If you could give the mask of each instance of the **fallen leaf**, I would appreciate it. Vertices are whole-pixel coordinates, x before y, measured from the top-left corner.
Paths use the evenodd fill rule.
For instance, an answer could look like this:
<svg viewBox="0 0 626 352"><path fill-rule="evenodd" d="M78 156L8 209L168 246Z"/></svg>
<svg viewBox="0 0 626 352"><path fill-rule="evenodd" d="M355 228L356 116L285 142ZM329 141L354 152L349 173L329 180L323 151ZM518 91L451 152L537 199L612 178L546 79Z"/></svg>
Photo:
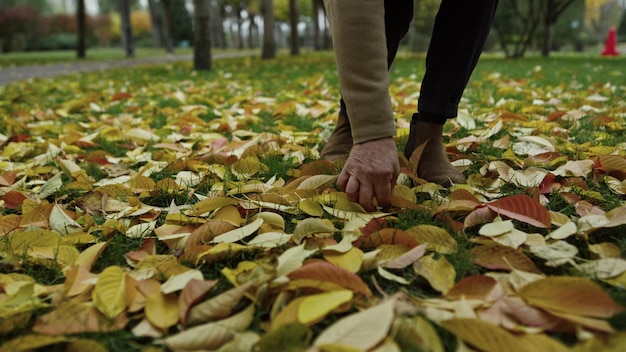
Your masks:
<svg viewBox="0 0 626 352"><path fill-rule="evenodd" d="M384 302L363 311L345 317L337 321L320 333L313 343L313 345L321 348L326 345L338 344L356 348L362 350L368 350L382 341L387 334L390 328L394 318L394 313L393 309L395 302L394 298Z"/></svg>

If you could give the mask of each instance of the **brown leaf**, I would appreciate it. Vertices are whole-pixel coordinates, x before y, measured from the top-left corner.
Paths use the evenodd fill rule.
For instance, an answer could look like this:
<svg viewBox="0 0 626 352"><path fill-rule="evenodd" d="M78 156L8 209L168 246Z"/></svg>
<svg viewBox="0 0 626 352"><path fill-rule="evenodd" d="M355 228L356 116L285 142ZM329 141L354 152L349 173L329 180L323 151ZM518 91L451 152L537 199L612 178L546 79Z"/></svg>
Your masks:
<svg viewBox="0 0 626 352"><path fill-rule="evenodd" d="M218 280L200 280L194 279L187 283L184 289L182 290L178 300L179 300L179 316L181 323L185 324L188 313L190 307L194 305L209 291L218 283Z"/></svg>
<svg viewBox="0 0 626 352"><path fill-rule="evenodd" d="M532 260L520 251L507 246L499 245L484 245L473 248L470 253L470 257L473 262L488 269L499 270L505 270L509 271L513 268L528 272L540 274L541 272L535 265Z"/></svg>
<svg viewBox="0 0 626 352"><path fill-rule="evenodd" d="M367 297L371 297L372 293L367 285L359 276L344 269L335 266L327 262L320 260L314 260L291 272L288 276L290 280L295 280L306 279L321 282L329 282L354 291Z"/></svg>
<svg viewBox="0 0 626 352"><path fill-rule="evenodd" d="M118 316L114 319L109 319L101 313L90 303L74 303L70 302L61 305L51 312L39 317L33 327L33 331L41 334L50 335L64 335L90 332L99 333L103 333L117 331L123 329L128 321L124 314Z"/></svg>

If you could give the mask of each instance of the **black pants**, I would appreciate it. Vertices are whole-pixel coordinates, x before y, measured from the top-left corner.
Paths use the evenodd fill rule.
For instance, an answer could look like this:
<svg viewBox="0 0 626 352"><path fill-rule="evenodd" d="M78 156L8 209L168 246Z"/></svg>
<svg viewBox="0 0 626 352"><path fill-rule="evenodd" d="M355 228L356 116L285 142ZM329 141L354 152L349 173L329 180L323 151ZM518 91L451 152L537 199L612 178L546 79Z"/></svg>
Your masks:
<svg viewBox="0 0 626 352"><path fill-rule="evenodd" d="M460 100L479 58L490 30L494 18L498 0L442 0L436 18L426 58L426 70L422 83L418 105L421 121L444 123L446 119L456 117ZM385 26L388 56L388 68L393 62L401 40L408 32L413 15L413 0L385 0ZM347 116L346 105L341 99L341 113Z"/></svg>

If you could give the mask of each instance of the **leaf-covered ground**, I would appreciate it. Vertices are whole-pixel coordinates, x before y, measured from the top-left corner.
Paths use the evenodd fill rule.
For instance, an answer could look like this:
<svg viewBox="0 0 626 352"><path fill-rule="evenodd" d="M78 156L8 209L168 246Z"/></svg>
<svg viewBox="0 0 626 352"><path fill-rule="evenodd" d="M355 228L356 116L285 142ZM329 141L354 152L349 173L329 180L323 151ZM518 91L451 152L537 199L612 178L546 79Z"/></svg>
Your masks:
<svg viewBox="0 0 626 352"><path fill-rule="evenodd" d="M484 57L465 94L459 118L446 125L449 157L466 175L468 183L446 189L417 178L412 171L419 160L419 150L408 160L402 158L403 169L390 207L369 214L336 189L335 180L342 165L319 161L319 150L330 133L338 108L337 78L331 54L263 61L251 58L216 61L212 73L193 73L189 64L144 67L16 83L0 89L0 351L54 350L309 351L503 351L620 350L626 343L626 201L626 94L625 59L567 57L513 61ZM402 57L393 69L391 91L397 116L399 150L403 147L419 92L423 58Z"/></svg>

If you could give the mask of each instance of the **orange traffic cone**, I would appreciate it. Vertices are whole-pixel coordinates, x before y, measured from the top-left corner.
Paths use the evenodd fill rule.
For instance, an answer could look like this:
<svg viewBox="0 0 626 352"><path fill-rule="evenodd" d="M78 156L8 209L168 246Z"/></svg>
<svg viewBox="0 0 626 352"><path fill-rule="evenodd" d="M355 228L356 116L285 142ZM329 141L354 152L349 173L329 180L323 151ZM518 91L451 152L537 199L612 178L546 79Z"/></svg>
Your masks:
<svg viewBox="0 0 626 352"><path fill-rule="evenodd" d="M620 53L616 48L617 43L616 30L615 28L610 28L609 31L605 45L605 48L601 55L604 56L616 56L620 55Z"/></svg>

